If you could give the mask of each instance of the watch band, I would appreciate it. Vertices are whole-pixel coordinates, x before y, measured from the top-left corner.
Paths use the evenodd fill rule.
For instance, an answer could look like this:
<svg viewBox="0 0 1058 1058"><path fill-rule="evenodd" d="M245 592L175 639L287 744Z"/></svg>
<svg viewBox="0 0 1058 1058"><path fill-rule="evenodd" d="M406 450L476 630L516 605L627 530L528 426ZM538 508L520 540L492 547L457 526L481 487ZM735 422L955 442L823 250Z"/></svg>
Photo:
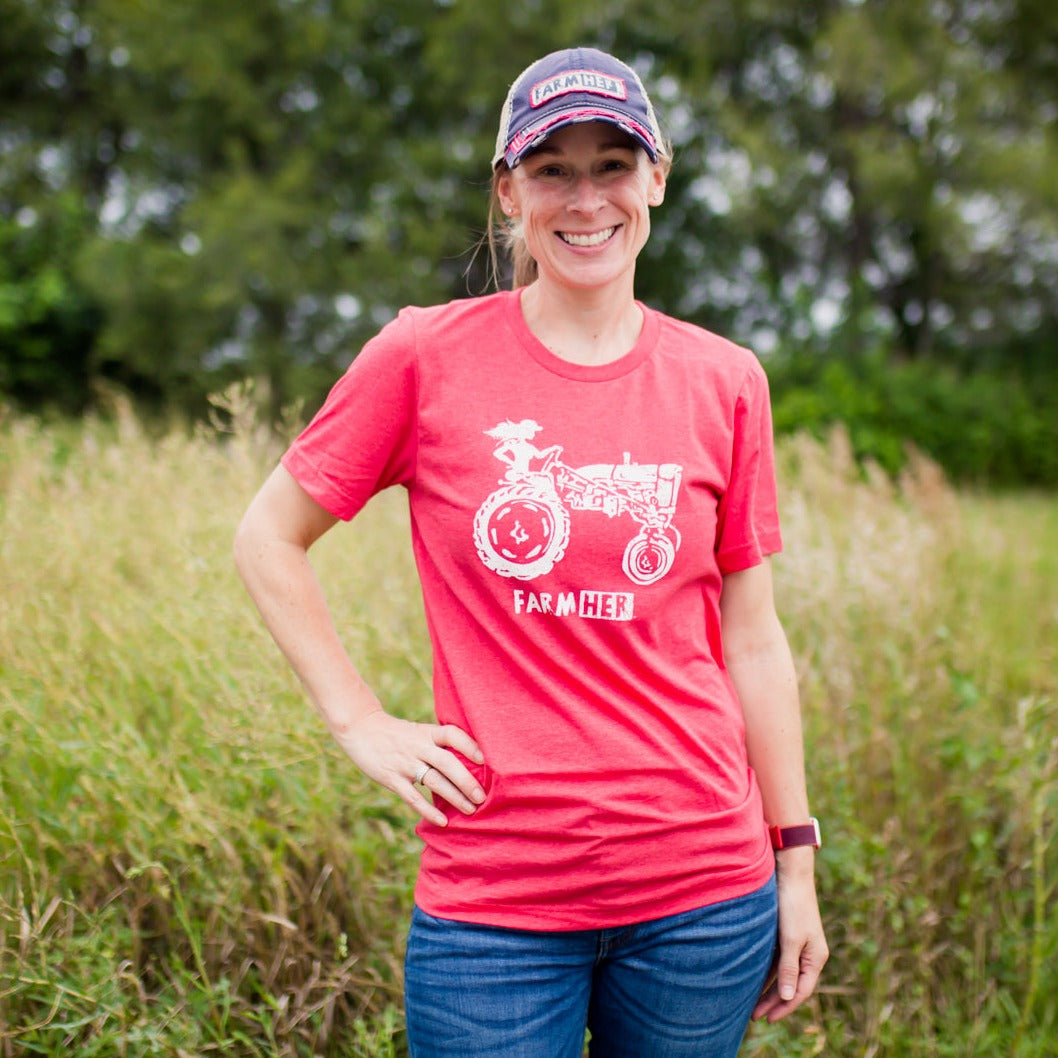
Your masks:
<svg viewBox="0 0 1058 1058"><path fill-rule="evenodd" d="M778 850L800 846L811 846L816 849L821 848L821 835L818 820L812 816L807 824L783 827L773 826L768 829L773 849Z"/></svg>

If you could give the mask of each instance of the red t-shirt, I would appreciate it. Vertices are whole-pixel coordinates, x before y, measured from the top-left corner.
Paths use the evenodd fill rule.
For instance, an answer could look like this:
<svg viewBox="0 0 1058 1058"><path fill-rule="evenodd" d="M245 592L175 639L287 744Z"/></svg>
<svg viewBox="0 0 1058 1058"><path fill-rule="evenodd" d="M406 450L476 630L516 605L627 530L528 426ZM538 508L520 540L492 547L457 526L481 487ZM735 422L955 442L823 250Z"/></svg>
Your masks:
<svg viewBox="0 0 1058 1058"><path fill-rule="evenodd" d="M770 411L765 374L753 354L715 335L643 307L644 326L634 350L610 364L584 367L555 357L528 331L516 291L425 309L406 309L365 347L282 462L312 497L337 517L351 519L373 493L399 483L409 494L413 543L433 652L436 718L469 731L484 751L485 765L467 764L485 788L487 799L470 818L446 807L450 825L418 824L424 847L415 900L434 916L529 929L601 928L661 917L751 892L768 880L773 866L757 784L747 763L742 712L721 656L719 601L723 574L750 567L782 547L776 510Z"/></svg>

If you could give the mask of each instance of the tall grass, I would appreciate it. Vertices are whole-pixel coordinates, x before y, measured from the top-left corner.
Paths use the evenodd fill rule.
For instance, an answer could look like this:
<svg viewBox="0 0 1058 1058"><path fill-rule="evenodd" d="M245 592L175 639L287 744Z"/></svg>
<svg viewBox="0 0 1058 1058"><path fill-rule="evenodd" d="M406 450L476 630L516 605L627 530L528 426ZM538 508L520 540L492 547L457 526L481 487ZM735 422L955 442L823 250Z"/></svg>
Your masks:
<svg viewBox="0 0 1058 1058"><path fill-rule="evenodd" d="M11 417L0 424L0 1055L401 1055L400 962L417 852L409 816L398 802L361 779L328 740L238 585L229 557L233 525L280 450L232 396L221 430L151 436L128 414L75 426L47 426ZM929 464L916 462L899 484L856 468L839 433L828 447L797 439L780 450L787 553L775 562L779 603L801 672L813 806L826 825L819 880L833 954L821 993L787 1024L753 1027L745 1052L754 1056L1049 1055L1058 1036L1058 932L1052 903L1058 872L1058 507L1051 496L989 497L951 492ZM313 553L349 648L389 707L410 717L429 715L429 666L401 496L386 494Z"/></svg>

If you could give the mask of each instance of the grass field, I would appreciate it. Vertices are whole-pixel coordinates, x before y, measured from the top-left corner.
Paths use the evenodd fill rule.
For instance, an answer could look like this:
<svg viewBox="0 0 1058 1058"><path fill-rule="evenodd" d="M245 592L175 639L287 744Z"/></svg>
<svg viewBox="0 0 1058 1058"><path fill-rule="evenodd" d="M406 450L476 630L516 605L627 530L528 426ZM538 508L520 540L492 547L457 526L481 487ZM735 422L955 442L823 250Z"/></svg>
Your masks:
<svg viewBox="0 0 1058 1058"><path fill-rule="evenodd" d="M233 397L218 433L148 435L127 412L112 423L44 426L9 416L0 421L0 1055L401 1055L400 962L417 852L409 816L396 800L364 782L332 745L260 625L229 560L232 527L280 450ZM952 491L930 465L917 462L899 484L855 468L838 433L828 445L788 440L779 450L786 553L775 561L779 603L802 678L812 804L826 826L819 881L832 954L822 991L805 1010L777 1027L754 1026L743 1052L751 1056L1045 1056L1058 1054L1058 499L1050 495L989 496ZM414 718L429 709L429 663L401 496L385 494L358 521L327 536L313 553L350 649L389 708Z"/></svg>

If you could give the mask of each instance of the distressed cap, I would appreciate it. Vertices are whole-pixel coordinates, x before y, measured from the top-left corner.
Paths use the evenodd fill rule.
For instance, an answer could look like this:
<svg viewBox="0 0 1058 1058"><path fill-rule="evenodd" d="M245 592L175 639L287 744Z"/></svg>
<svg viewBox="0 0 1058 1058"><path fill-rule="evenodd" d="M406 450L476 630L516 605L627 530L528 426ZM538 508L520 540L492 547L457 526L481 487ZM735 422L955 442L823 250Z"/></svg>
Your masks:
<svg viewBox="0 0 1058 1058"><path fill-rule="evenodd" d="M553 52L531 64L511 86L503 108L493 161L494 168L502 161L514 169L526 154L559 128L578 122L599 121L610 123L631 136L643 147L653 163L658 161L658 147L662 139L653 108L639 77L629 66L602 50L581 47Z"/></svg>

